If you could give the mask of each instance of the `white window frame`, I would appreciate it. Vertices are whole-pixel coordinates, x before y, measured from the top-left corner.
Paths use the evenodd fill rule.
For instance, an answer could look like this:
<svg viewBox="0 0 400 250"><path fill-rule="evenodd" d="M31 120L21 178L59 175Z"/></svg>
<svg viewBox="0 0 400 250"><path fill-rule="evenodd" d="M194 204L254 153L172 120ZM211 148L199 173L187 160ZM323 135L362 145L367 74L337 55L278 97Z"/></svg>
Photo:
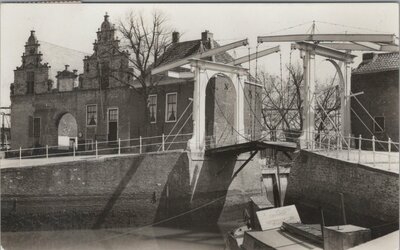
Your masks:
<svg viewBox="0 0 400 250"><path fill-rule="evenodd" d="M157 108L158 104L157 106L158 102L158 99L157 94L153 94L148 96L149 99L149 101L151 97L155 97L155 121L150 121L150 124L154 124L157 123L157 115L158 111L157 113L158 109L157 111L158 107ZM150 102L149 104L149 109L150 107ZM149 114L150 116L150 111Z"/></svg>
<svg viewBox="0 0 400 250"><path fill-rule="evenodd" d="M109 111L114 109L115 110L116 108L117 112L117 138L119 138L119 108L117 107L111 107L107 108L107 135L109 134L109 121L110 123L109 116Z"/></svg>
<svg viewBox="0 0 400 250"><path fill-rule="evenodd" d="M97 127L98 121L98 111L97 104L87 104L86 107L86 127ZM94 125L89 125L88 122L88 106L95 106L96 108L96 124Z"/></svg>
<svg viewBox="0 0 400 250"><path fill-rule="evenodd" d="M373 125L373 132L376 133L383 133L385 130L385 116L374 116ZM377 125L376 118L383 118L383 126L381 131L380 129ZM379 129L379 131L375 130L378 129Z"/></svg>
<svg viewBox="0 0 400 250"><path fill-rule="evenodd" d="M171 93L166 93L165 104L166 102L165 111L165 122L168 123L173 123L177 121L177 117L178 111L177 113L178 103L178 93L176 92L169 92ZM170 95L176 95L176 111L175 120L171 121L172 120L168 120L168 96Z"/></svg>

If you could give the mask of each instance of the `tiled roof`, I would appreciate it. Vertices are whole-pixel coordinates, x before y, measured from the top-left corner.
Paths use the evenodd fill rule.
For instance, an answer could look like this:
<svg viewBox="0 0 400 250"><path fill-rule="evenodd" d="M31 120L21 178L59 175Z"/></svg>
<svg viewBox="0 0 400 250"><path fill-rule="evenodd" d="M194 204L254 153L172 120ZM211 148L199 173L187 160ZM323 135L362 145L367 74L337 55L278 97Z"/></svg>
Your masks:
<svg viewBox="0 0 400 250"><path fill-rule="evenodd" d="M375 54L372 58L371 60L361 62L359 66L351 72L354 74L358 74L369 73L387 71L394 70L398 70L399 68L399 53L397 52L392 52L394 53L389 53Z"/></svg>
<svg viewBox="0 0 400 250"><path fill-rule="evenodd" d="M195 54L201 51L203 52L209 50L210 45L201 46L201 39L181 42L179 42L171 45L165 52L160 59L160 63L156 66L161 66L190 56ZM226 63L230 62L234 60L227 52L223 52L215 55L215 62ZM215 41L213 41L215 48L221 46Z"/></svg>
<svg viewBox="0 0 400 250"><path fill-rule="evenodd" d="M56 78L76 78L78 75L77 74L66 69L67 70L62 71L57 73Z"/></svg>

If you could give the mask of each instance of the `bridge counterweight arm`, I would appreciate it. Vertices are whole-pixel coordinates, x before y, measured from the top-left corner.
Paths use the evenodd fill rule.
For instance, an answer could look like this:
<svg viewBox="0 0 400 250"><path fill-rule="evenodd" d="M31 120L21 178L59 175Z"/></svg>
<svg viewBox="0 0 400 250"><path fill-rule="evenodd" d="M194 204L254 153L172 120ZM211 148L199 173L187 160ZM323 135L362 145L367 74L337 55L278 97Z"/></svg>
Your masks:
<svg viewBox="0 0 400 250"><path fill-rule="evenodd" d="M221 53L241 46L245 46L248 45L248 41L249 40L246 39L235 42L209 50L203 53L198 53L185 58L159 67L154 68L151 72L152 75L158 74L172 69L178 67L182 66L189 63L189 59L199 59L212 56Z"/></svg>
<svg viewBox="0 0 400 250"><path fill-rule="evenodd" d="M238 65L242 63L254 60L258 58L266 56L280 51L280 46L274 46L276 47L269 48L256 53L255 53L245 56L238 58L233 61L228 63L228 64L233 65Z"/></svg>

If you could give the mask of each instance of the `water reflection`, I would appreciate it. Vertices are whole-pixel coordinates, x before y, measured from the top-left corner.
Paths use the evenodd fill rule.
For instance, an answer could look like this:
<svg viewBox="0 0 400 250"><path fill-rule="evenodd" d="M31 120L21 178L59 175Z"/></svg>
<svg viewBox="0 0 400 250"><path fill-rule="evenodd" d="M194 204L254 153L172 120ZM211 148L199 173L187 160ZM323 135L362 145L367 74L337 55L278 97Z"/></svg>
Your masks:
<svg viewBox="0 0 400 250"><path fill-rule="evenodd" d="M77 249L87 250L96 249L116 249L120 250L129 249L141 249L145 250L170 249L178 250L195 249L208 249L212 250L216 249L220 250L225 248L223 234L217 226L205 229L181 229L164 227L129 228L89 230L42 231L28 232L3 232L1 236L2 245L5 250L30 249L50 250Z"/></svg>

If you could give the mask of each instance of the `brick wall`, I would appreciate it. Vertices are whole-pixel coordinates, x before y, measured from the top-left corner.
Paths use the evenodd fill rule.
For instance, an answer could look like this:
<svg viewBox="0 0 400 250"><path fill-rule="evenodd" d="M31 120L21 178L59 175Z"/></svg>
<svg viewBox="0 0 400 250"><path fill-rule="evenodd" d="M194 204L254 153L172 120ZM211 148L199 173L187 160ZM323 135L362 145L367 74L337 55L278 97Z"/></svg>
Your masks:
<svg viewBox="0 0 400 250"><path fill-rule="evenodd" d="M242 212L252 194L260 192L260 183L253 180L260 180L261 173L253 161L232 181L232 173L238 169L243 162L231 157L210 158L205 161L197 161L202 167L198 168L197 186L190 178L189 170L193 163L185 152L169 152L156 154L122 156L113 158L72 162L30 167L1 169L1 217L3 231L68 229L110 227L141 226L168 218L206 204L222 196L223 199L193 213L180 217L173 223L192 223L200 225L215 223L219 220L242 220Z"/></svg>
<svg viewBox="0 0 400 250"><path fill-rule="evenodd" d="M29 127L28 116L41 117L41 135L39 141L40 145L58 145L58 123L63 114L70 113L75 117L78 127L78 133L81 132L83 136L78 140L92 139L107 140L107 109L111 107L119 107L119 127L118 131L121 138L129 138L130 134L130 118L129 114L132 106L130 92L127 88L116 88L104 90L92 90L84 91L80 90L64 92L56 92L38 95L12 96L11 117L13 124L11 128L11 133L13 137L12 144L12 148L25 147L33 147L33 139L28 136ZM97 104L97 127L86 127L86 104Z"/></svg>
<svg viewBox="0 0 400 250"><path fill-rule="evenodd" d="M374 235L379 234L386 227L376 227L381 225L388 224L386 230L394 229L399 218L398 212L399 210L399 175L395 173L372 168L331 158L305 151L301 151L300 155L292 166L288 183L285 200L285 205L295 204L304 223L320 223L320 218L319 207L323 208L327 225L335 225L342 224L340 192L344 194L345 206L345 210L348 223L364 227L373 227L372 231Z"/></svg>
<svg viewBox="0 0 400 250"><path fill-rule="evenodd" d="M372 117L379 116L385 116L385 132L375 132L374 134L377 139L387 141L389 136L393 141L399 141L399 70L395 71L391 71L365 74L352 74L352 87L351 92L356 93L364 91L364 94L356 96L358 99L369 112ZM362 135L363 138L371 138L372 136L368 130L352 112L351 116L352 132L355 136ZM368 127L370 131L374 132L373 127L373 121L353 97L351 101L351 106L361 119ZM365 144L363 148L371 148L371 144Z"/></svg>
<svg viewBox="0 0 400 250"><path fill-rule="evenodd" d="M41 65L36 68L29 68L27 69L23 68L19 68L15 70L14 71L14 94L17 95L25 95L27 92L27 72L34 72L34 92L37 94L49 92L48 90L49 72L49 67L45 65Z"/></svg>

